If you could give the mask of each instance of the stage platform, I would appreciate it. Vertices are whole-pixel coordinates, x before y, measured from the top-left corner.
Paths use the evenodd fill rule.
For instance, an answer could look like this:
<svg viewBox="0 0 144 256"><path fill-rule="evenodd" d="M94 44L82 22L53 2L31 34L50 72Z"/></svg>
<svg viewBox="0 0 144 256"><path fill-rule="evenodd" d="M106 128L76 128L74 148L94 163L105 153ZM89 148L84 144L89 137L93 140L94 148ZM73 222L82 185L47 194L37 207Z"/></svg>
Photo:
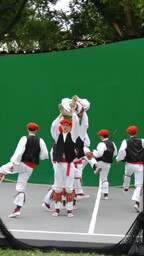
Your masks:
<svg viewBox="0 0 144 256"><path fill-rule="evenodd" d="M124 194L122 188L110 187L109 196L109 200L102 200L100 197L100 189L97 187L84 187L85 194L89 195L89 198L84 198L77 201L78 209L73 211L75 217L71 218L67 218L66 210L61 210L59 217L53 217L51 212L49 212L42 207L43 199L51 185L37 184L28 184L26 191L26 201L24 206L21 211L21 216L14 218L8 218L8 216L12 211L14 207L13 202L15 194L15 183L4 182L0 184L0 201L1 208L0 213L0 217L9 231L13 234L14 237L30 245L45 246L66 246L75 247L79 246L86 247L94 247L98 245L116 244L123 238L138 215L134 208L134 203L131 198L134 189L130 189L128 194Z"/></svg>

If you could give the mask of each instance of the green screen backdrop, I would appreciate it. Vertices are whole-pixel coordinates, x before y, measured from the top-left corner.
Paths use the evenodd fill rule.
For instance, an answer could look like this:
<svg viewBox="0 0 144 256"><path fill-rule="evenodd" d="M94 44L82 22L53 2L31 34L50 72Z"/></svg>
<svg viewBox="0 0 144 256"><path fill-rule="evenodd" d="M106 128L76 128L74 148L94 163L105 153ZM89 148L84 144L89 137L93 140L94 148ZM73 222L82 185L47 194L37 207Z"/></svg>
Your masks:
<svg viewBox="0 0 144 256"><path fill-rule="evenodd" d="M91 106L87 113L89 117L89 127L88 132L91 142L90 150L93 150L100 141L97 135L98 130L104 128L108 129L111 135L115 129L118 129L113 139L119 149L122 140L127 137L125 130L130 125L137 125L139 129L138 137L144 137L144 109L143 105L144 91L144 39L138 39L134 40L126 41L87 48L46 53L6 56L0 56L0 63L1 113L0 117L1 121L0 129L1 133L0 144L0 165L7 163L12 155L20 138L24 135L27 135L26 126L27 122L37 122L40 126L40 131L36 134L45 140L45 141L50 152L53 142L50 132L51 122L59 115L58 106L62 98L67 97L71 98L75 93L81 98L85 98L90 101ZM36 183L53 184L53 168L50 160L40 161L40 165L36 167L31 177L29 182ZM124 166L123 162L118 164L114 161L109 176L109 181L111 186L115 186L122 185L123 180ZM84 170L83 179L83 185L88 186L94 186L98 185L98 175L94 175L91 168L88 164ZM7 178L12 179L16 179L15 175L8 175Z"/></svg>

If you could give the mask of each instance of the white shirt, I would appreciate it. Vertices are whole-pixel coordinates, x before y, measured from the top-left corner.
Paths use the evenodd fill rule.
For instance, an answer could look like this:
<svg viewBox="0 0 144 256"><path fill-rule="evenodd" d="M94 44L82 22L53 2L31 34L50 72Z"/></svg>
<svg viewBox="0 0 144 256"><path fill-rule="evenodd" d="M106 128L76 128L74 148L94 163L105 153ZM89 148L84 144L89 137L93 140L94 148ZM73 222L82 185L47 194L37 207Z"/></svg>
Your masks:
<svg viewBox="0 0 144 256"><path fill-rule="evenodd" d="M123 160L126 156L127 143L126 140L123 140L121 144L120 148L118 152L118 154L116 158L116 159L118 162ZM140 139L142 140L142 146L144 149L144 139ZM134 136L129 136L132 137L136 137Z"/></svg>
<svg viewBox="0 0 144 256"><path fill-rule="evenodd" d="M95 158L98 158L103 156L105 150L106 152L107 148L106 145L103 141L105 141L109 139L107 138L105 139L101 142L98 144L96 150L93 150L93 154ZM117 150L116 146L114 142L112 142L114 146L114 149L113 156L116 156L117 154Z"/></svg>
<svg viewBox="0 0 144 256"><path fill-rule="evenodd" d="M86 140L88 135L87 134L87 130L89 126L87 113L85 111L82 116L81 124L79 124L79 136L83 142L84 141Z"/></svg>
<svg viewBox="0 0 144 256"><path fill-rule="evenodd" d="M75 143L77 138L79 135L79 120L77 115L75 114L77 113L72 113L72 126L71 130L70 134L71 132L71 137L74 143ZM52 136L56 143L57 143L58 138L60 133L58 127L59 129L60 123L60 121L64 119L64 118L59 116L52 122L51 131ZM63 136L65 136L64 134L63 132Z"/></svg>
<svg viewBox="0 0 144 256"><path fill-rule="evenodd" d="M86 134L86 135L84 139L84 146L86 147L90 147L90 142L91 144L90 139L87 133Z"/></svg>
<svg viewBox="0 0 144 256"><path fill-rule="evenodd" d="M23 136L19 141L15 151L13 155L10 160L13 163L17 165L20 164L22 156L25 150L27 141L27 137L25 136ZM39 156L41 160L44 160L49 158L48 155L48 150L45 143L43 139L40 138L40 156ZM31 136L35 136L35 134L30 134Z"/></svg>

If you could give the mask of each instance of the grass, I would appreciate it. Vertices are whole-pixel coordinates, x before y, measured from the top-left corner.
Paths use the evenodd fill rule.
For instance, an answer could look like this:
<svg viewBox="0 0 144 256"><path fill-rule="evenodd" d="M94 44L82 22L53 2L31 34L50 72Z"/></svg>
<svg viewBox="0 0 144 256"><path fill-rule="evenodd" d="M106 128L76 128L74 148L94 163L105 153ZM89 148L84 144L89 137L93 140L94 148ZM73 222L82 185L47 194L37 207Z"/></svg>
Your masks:
<svg viewBox="0 0 144 256"><path fill-rule="evenodd" d="M99 254L91 253L68 253L56 251L55 250L51 252L47 252L33 251L29 251L13 250L0 250L0 256L99 256ZM103 256L105 255L100 255Z"/></svg>
<svg viewBox="0 0 144 256"><path fill-rule="evenodd" d="M0 256L99 256L99 254L91 253L72 253L60 252L56 250L49 252L43 252L36 250L38 251L31 251L15 250L1 250L0 248ZM104 254L101 254L101 256L104 256Z"/></svg>

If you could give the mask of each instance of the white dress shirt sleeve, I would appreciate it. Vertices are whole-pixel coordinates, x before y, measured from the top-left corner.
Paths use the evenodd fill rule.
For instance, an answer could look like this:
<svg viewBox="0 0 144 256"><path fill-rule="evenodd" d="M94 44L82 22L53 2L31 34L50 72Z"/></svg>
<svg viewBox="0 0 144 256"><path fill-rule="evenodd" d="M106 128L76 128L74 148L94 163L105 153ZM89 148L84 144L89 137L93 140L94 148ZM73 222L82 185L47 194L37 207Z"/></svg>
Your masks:
<svg viewBox="0 0 144 256"><path fill-rule="evenodd" d="M77 138L78 138L79 134L79 119L76 113L74 111L72 114L72 124L71 133L71 137L74 143L75 143Z"/></svg>
<svg viewBox="0 0 144 256"><path fill-rule="evenodd" d="M40 150L41 148L40 153L40 159L42 160L49 159L48 150L46 145L43 139L41 137L40 140Z"/></svg>
<svg viewBox="0 0 144 256"><path fill-rule="evenodd" d="M93 150L93 154L95 158L98 158L103 156L105 149L106 151L106 147L105 143L101 142L97 145L97 146L96 150Z"/></svg>
<svg viewBox="0 0 144 256"><path fill-rule="evenodd" d="M88 116L86 112L84 112L82 116L82 120L80 125L79 126L79 135L82 140L83 141L84 141L86 136L88 127L89 127L88 120Z"/></svg>
<svg viewBox="0 0 144 256"><path fill-rule="evenodd" d="M91 143L90 139L87 133L86 134L86 135L84 139L84 146L86 147L90 147L90 143Z"/></svg>
<svg viewBox="0 0 144 256"><path fill-rule="evenodd" d="M60 121L65 118L62 118L64 117L58 116L52 123L51 130L51 134L53 138L55 141L56 143L58 138L58 137L60 133L58 127L59 129L60 123Z"/></svg>
<svg viewBox="0 0 144 256"><path fill-rule="evenodd" d="M118 152L118 154L116 158L117 161L121 161L125 158L126 154L127 143L126 140L123 140L121 144L120 148Z"/></svg>
<svg viewBox="0 0 144 256"><path fill-rule="evenodd" d="M25 136L23 136L19 141L14 153L10 160L11 162L17 165L18 165L20 164L23 153L24 153L27 140L27 137Z"/></svg>

